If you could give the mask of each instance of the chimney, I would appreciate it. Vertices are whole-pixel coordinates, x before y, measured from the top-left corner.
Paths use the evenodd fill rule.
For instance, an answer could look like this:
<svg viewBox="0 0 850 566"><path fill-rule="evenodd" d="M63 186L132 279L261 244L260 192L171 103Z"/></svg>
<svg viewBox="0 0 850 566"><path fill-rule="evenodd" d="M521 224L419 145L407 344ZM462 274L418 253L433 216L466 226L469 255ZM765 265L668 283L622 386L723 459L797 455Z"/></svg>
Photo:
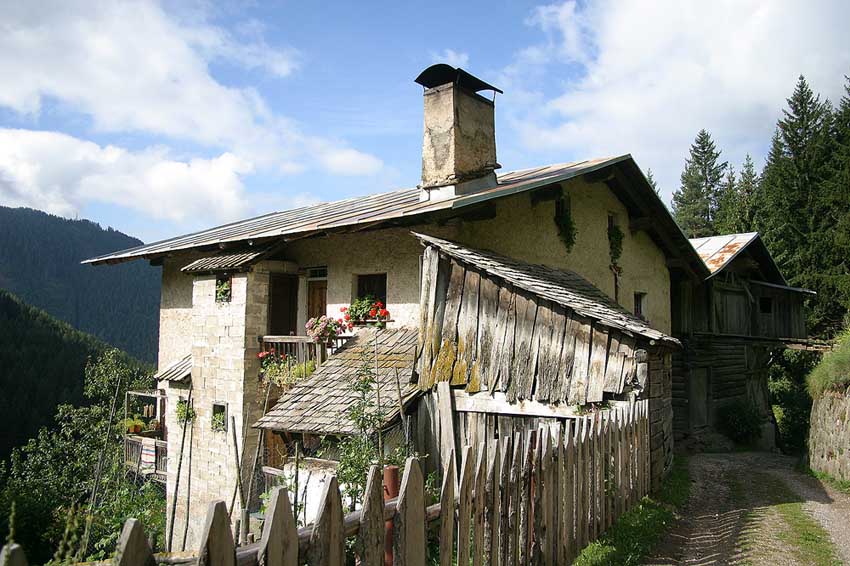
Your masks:
<svg viewBox="0 0 850 566"><path fill-rule="evenodd" d="M420 201L442 200L487 189L496 185L496 176L494 170L500 167L496 160L494 109L495 93L492 101L477 93L482 90L501 91L461 69L444 64L436 64L424 70L414 81L424 87L424 128Z"/></svg>

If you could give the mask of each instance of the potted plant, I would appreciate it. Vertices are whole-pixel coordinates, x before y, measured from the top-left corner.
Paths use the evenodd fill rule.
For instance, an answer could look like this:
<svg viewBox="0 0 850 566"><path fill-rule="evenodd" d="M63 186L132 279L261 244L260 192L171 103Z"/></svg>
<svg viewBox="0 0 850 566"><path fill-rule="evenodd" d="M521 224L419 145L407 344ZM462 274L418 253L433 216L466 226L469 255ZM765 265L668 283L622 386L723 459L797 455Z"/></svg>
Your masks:
<svg viewBox="0 0 850 566"><path fill-rule="evenodd" d="M378 328L383 328L390 319L390 313L385 307L384 303L370 295L359 298L352 302L350 306L340 308L343 315L343 321L347 324L350 330L354 326L374 326Z"/></svg>
<svg viewBox="0 0 850 566"><path fill-rule="evenodd" d="M176 415L179 423L183 425L187 423L191 423L195 417L195 412L193 408L189 406L186 400L181 400L177 402L176 411Z"/></svg>
<svg viewBox="0 0 850 566"><path fill-rule="evenodd" d="M223 432L226 430L225 421L225 416L224 412L217 412L212 415L211 427L214 432Z"/></svg>
<svg viewBox="0 0 850 566"><path fill-rule="evenodd" d="M159 431L160 429L160 423L157 419L153 419L149 422L148 426L148 430L153 431Z"/></svg>
<svg viewBox="0 0 850 566"><path fill-rule="evenodd" d="M336 319L323 315L322 316L311 318L306 322L305 327L307 334L314 342L324 344L330 344L347 326L342 318Z"/></svg>

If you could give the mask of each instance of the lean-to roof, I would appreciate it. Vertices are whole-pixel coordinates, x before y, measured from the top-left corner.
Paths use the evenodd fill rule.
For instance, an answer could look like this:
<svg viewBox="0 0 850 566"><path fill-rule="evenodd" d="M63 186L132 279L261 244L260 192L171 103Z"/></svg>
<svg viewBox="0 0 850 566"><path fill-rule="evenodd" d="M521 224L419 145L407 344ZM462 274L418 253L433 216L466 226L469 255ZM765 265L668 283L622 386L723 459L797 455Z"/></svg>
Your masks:
<svg viewBox="0 0 850 566"><path fill-rule="evenodd" d="M191 377L192 363L192 356L190 354L170 364L164 368L153 377L157 381L163 381L182 382L187 380Z"/></svg>

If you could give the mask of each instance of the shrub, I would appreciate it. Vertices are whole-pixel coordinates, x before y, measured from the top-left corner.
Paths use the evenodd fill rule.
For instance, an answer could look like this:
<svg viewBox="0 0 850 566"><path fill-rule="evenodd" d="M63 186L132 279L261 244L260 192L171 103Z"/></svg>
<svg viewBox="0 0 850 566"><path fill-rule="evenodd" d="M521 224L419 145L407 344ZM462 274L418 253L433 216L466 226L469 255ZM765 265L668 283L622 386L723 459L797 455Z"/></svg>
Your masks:
<svg viewBox="0 0 850 566"><path fill-rule="evenodd" d="M812 398L818 398L828 391L842 391L850 386L850 329L845 329L837 339L834 349L824 355L820 362L809 374L807 378L807 388Z"/></svg>
<svg viewBox="0 0 850 566"><path fill-rule="evenodd" d="M751 403L740 400L720 408L718 412L718 424L720 429L724 434L737 443L746 444L756 439L761 436L761 418L757 409Z"/></svg>

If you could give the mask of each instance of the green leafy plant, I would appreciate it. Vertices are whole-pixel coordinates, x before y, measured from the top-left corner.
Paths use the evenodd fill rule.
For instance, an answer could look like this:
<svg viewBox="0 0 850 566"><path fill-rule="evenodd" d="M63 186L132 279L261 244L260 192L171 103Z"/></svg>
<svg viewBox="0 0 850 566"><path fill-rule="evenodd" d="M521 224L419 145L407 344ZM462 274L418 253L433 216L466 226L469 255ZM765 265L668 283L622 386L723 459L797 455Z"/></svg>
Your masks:
<svg viewBox="0 0 850 566"><path fill-rule="evenodd" d="M305 362L298 363L293 357L282 354L277 354L275 350L258 352L258 357L261 362L261 381L266 386L273 384L286 390L298 381L312 374L316 369L317 365L315 359L310 359Z"/></svg>
<svg viewBox="0 0 850 566"><path fill-rule="evenodd" d="M612 265L618 266L618 262L622 255L624 235L620 227L613 223L608 227L609 253Z"/></svg>
<svg viewBox="0 0 850 566"><path fill-rule="evenodd" d="M364 324L380 328L384 328L386 323L390 318L390 313L385 307L384 303L370 295L356 299L350 306L339 309L343 314L343 318L342 323L350 329L356 324Z"/></svg>
<svg viewBox="0 0 850 566"><path fill-rule="evenodd" d="M719 409L718 414L718 422L719 428L724 434L737 443L745 444L753 441L761 436L761 418L756 407L747 401L739 400Z"/></svg>
<svg viewBox="0 0 850 566"><path fill-rule="evenodd" d="M828 391L835 391L844 392L850 385L850 329L845 329L837 338L833 351L825 353L821 360L808 375L806 382L808 390L812 398L818 398Z"/></svg>
<svg viewBox="0 0 850 566"><path fill-rule="evenodd" d="M189 406L187 400L181 400L177 402L176 411L178 422L181 426L187 423L191 424L194 420L196 415L195 410Z"/></svg>
<svg viewBox="0 0 850 566"><path fill-rule="evenodd" d="M572 251L576 241L577 231L571 212L571 207L568 195L564 194L556 201L554 221L558 230L558 234L568 253Z"/></svg>
<svg viewBox="0 0 850 566"><path fill-rule="evenodd" d="M222 412L214 412L211 419L211 427L212 431L217 432L224 432L226 429L225 414L222 410Z"/></svg>
<svg viewBox="0 0 850 566"><path fill-rule="evenodd" d="M231 282L230 278L221 278L216 280L216 302L230 302L232 297L232 293Z"/></svg>

